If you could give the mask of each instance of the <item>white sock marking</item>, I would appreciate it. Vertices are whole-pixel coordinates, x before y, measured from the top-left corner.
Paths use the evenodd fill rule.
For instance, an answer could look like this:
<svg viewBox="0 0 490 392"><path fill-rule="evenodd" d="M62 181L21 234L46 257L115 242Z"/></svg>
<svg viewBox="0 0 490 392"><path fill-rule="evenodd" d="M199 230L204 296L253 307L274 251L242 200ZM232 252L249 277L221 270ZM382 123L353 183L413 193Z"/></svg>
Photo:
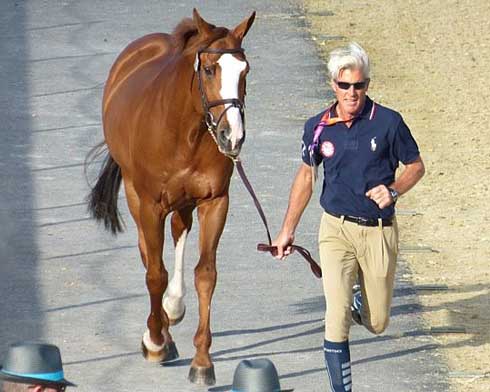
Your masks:
<svg viewBox="0 0 490 392"><path fill-rule="evenodd" d="M154 352L158 352L162 350L164 346L164 345L159 346L159 345L154 344L151 340L150 335L150 331L147 329L144 334L143 337L143 342L146 348L150 351Z"/></svg>
<svg viewBox="0 0 490 392"><path fill-rule="evenodd" d="M224 99L238 98L238 87L240 75L247 65L245 61L240 61L231 54L225 53L220 58L218 62L221 68L221 87L220 94L223 100ZM233 107L227 110L226 115L227 119L232 131L231 134L231 138L232 148L234 148L238 142L243 136L243 125L241 116L238 108ZM231 105L226 103L225 109Z"/></svg>
<svg viewBox="0 0 490 392"><path fill-rule="evenodd" d="M176 319L180 317L184 311L183 297L185 296L185 286L183 270L185 245L188 231L184 230L177 242L175 249L175 263L173 276L168 286L166 295L164 299L164 307L170 319Z"/></svg>

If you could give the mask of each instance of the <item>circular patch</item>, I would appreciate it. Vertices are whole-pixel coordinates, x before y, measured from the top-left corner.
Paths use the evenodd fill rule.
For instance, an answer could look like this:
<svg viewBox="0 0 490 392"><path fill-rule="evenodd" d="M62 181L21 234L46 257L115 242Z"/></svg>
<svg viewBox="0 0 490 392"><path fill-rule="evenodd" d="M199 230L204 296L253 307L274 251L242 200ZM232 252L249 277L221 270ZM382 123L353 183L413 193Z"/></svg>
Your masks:
<svg viewBox="0 0 490 392"><path fill-rule="evenodd" d="M321 153L324 157L329 158L333 156L335 152L335 147L333 143L329 141L326 141L321 144L321 148L320 149Z"/></svg>

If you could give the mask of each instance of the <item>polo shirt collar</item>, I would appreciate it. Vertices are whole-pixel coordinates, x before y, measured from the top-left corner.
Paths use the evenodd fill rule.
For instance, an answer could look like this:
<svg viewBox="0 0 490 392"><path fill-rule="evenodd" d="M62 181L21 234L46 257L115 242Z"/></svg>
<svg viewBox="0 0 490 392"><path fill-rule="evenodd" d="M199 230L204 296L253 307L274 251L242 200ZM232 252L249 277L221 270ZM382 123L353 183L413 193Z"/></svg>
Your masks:
<svg viewBox="0 0 490 392"><path fill-rule="evenodd" d="M363 118L364 119L373 120L376 112L376 105L374 101L369 98L369 96L366 96L365 104L360 114L354 118L357 119ZM328 109L327 107L326 115L321 120L326 120L331 118L335 118L337 115L336 111L336 107L339 101L335 101Z"/></svg>

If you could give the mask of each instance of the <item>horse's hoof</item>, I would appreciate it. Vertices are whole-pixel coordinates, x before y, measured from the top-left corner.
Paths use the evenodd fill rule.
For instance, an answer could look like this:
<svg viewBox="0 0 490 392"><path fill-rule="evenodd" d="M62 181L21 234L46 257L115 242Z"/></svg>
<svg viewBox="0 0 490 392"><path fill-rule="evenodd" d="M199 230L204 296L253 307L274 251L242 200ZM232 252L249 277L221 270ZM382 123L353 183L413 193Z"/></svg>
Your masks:
<svg viewBox="0 0 490 392"><path fill-rule="evenodd" d="M178 325L183 319L185 315L186 311L186 307L184 305L184 310L181 316L175 319L170 319L169 317L169 325L172 326Z"/></svg>
<svg viewBox="0 0 490 392"><path fill-rule="evenodd" d="M141 346L142 352L143 357L147 360L151 362L156 362L163 363L175 360L179 358L179 355L176 346L174 342L170 342L170 343L163 346L162 350L155 352L147 349L147 348L142 340Z"/></svg>
<svg viewBox="0 0 490 392"><path fill-rule="evenodd" d="M191 367L189 373L188 379L193 383L198 385L211 386L216 383L216 379L213 364L210 368L200 367Z"/></svg>
<svg viewBox="0 0 490 392"><path fill-rule="evenodd" d="M165 358L161 361L163 363L173 361L179 358L179 354L176 347L175 343L173 341L166 345L167 349L167 353Z"/></svg>

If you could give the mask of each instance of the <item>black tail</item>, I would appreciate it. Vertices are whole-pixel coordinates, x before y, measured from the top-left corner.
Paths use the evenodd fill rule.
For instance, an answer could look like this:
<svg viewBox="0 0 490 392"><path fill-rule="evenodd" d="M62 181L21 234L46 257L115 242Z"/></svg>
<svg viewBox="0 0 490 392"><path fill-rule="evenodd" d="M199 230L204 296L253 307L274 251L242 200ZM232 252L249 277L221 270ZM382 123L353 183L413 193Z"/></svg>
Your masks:
<svg viewBox="0 0 490 392"><path fill-rule="evenodd" d="M118 195L122 178L121 169L108 152L104 160L96 183L87 198L89 212L94 219L98 221L103 221L105 228L110 231L115 235L119 232L123 232L123 222L117 207ZM105 143L101 143L92 150L87 157L86 165L102 154L105 150Z"/></svg>

